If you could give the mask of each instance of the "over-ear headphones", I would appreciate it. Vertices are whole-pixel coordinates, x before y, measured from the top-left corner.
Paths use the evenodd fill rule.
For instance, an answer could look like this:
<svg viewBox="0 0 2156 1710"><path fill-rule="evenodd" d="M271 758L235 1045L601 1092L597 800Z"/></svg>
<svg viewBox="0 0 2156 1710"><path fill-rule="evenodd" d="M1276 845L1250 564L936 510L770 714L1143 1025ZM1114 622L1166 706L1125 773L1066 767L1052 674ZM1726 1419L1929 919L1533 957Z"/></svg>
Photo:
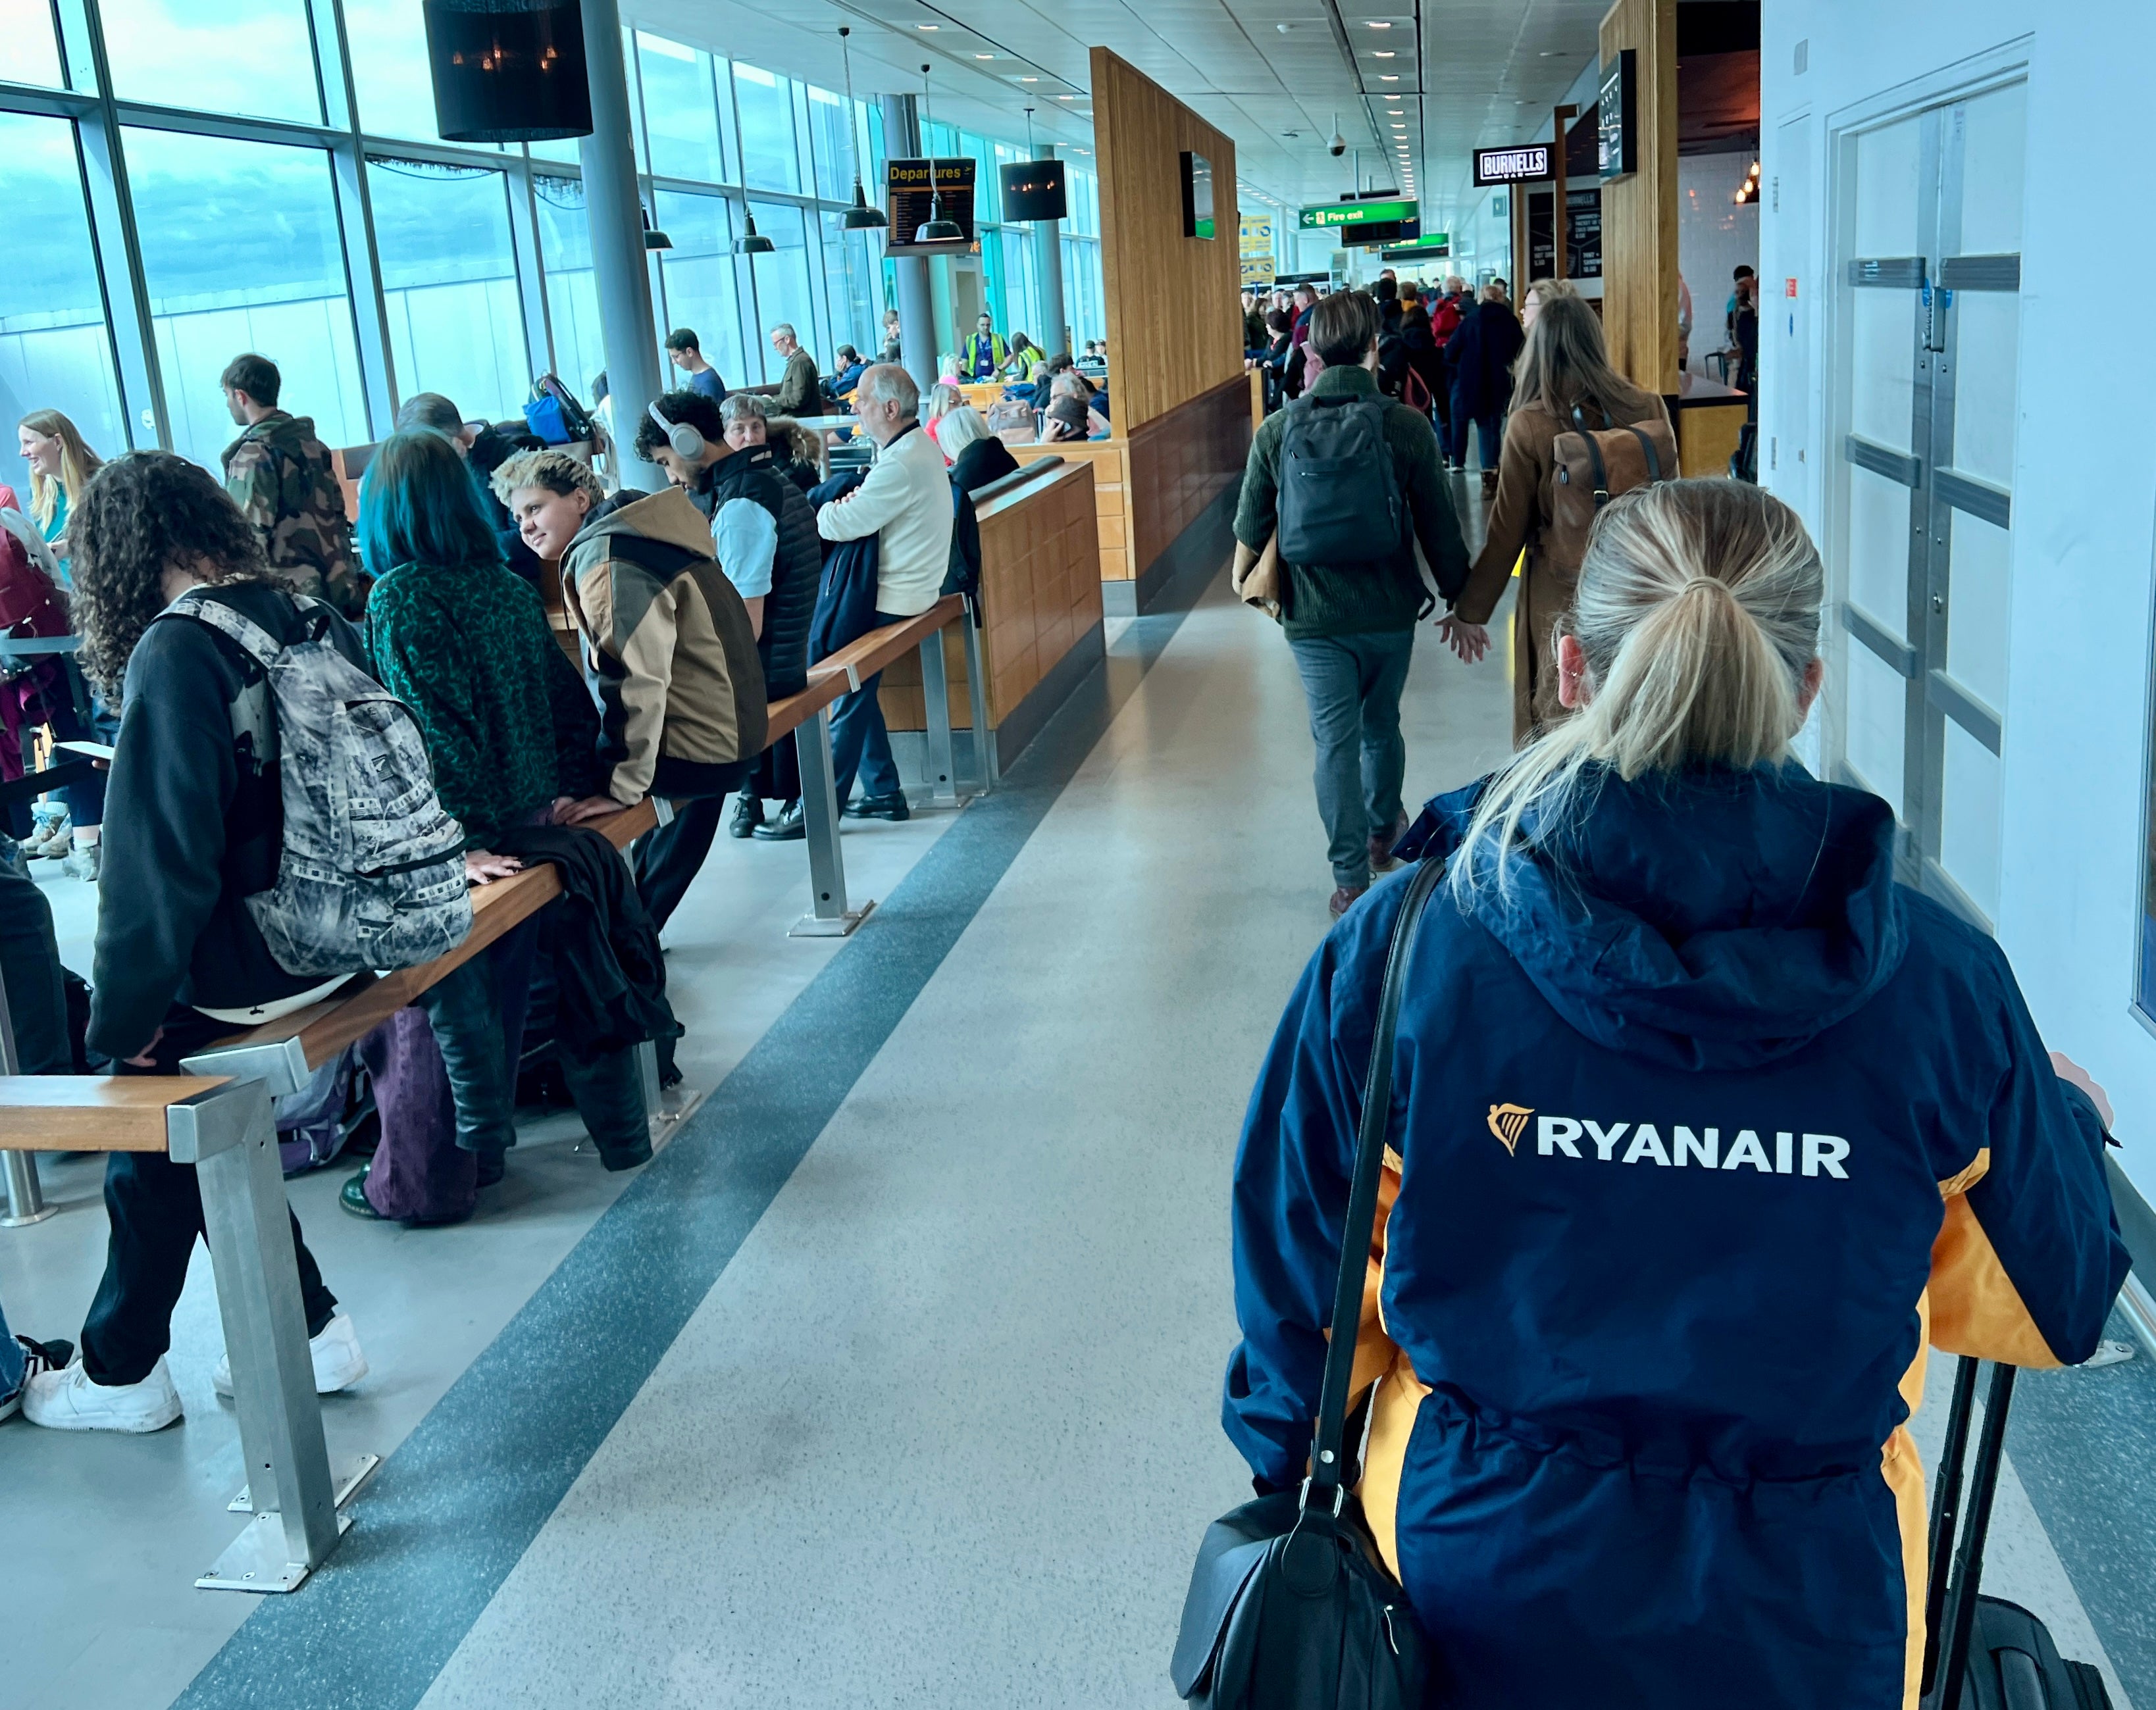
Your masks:
<svg viewBox="0 0 2156 1710"><path fill-rule="evenodd" d="M699 430L690 424L669 422L654 402L649 406L649 412L653 421L665 432L670 448L685 459L695 459L702 456L707 448L707 442Z"/></svg>

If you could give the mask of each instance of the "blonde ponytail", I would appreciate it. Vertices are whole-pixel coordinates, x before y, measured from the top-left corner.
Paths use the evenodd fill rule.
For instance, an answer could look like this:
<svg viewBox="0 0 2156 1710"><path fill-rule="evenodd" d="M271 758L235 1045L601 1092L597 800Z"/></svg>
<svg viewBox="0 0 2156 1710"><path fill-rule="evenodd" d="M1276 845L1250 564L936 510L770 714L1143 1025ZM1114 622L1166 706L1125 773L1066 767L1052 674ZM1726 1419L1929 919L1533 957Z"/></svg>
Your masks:
<svg viewBox="0 0 2156 1710"><path fill-rule="evenodd" d="M1600 515L1589 537L1573 608L1562 623L1586 653L1591 696L1583 708L1531 745L1490 783L1468 827L1451 880L1464 895L1492 877L1502 893L1523 817L1545 827L1567 818L1583 776L1592 765L1630 781L1646 772L1712 764L1743 771L1783 762L1800 724L1804 675L1816 655L1824 577L1819 555L1793 510L1759 489L1724 479L1691 479L1661 484L1620 497Z"/></svg>

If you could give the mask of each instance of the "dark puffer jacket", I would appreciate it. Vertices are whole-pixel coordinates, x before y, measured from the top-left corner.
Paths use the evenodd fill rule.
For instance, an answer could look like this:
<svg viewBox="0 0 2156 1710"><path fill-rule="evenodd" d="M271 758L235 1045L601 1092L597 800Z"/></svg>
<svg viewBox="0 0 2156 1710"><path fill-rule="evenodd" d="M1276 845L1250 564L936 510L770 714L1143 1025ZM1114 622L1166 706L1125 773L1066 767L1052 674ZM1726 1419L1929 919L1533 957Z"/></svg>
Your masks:
<svg viewBox="0 0 2156 1710"><path fill-rule="evenodd" d="M752 447L727 458L714 467L706 499L713 515L730 500L744 498L763 507L773 517L778 532L770 593L766 596L757 651L762 664L767 697L775 700L800 691L807 683L808 631L816 602L822 568L822 543L817 532L814 509L799 488L781 474L775 450L767 446Z"/></svg>

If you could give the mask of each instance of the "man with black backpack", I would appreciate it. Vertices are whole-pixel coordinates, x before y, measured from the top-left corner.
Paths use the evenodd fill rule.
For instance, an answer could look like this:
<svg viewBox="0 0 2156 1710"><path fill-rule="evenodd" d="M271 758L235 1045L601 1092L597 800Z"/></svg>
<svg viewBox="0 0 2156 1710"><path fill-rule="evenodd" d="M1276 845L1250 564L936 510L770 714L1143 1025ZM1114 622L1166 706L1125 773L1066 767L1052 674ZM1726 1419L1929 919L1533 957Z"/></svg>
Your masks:
<svg viewBox="0 0 2156 1710"><path fill-rule="evenodd" d="M1418 621L1435 607L1416 565L1418 545L1448 606L1465 583L1469 558L1444 478L1435 433L1423 414L1380 396L1375 375L1382 320L1377 304L1363 292L1337 292L1316 305L1308 336L1324 366L1310 392L1264 422L1250 452L1235 525L1239 576L1278 535L1280 616L1304 683L1317 751L1316 789L1336 885L1330 907L1337 917L1364 893L1406 824L1401 801L1405 756L1398 712Z"/></svg>

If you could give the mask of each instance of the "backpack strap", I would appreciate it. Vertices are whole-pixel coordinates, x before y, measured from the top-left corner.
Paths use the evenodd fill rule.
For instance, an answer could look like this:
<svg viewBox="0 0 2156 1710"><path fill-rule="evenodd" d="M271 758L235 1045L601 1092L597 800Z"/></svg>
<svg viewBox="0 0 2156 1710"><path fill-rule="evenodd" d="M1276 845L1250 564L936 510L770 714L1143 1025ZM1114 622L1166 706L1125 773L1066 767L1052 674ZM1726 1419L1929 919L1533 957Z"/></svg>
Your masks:
<svg viewBox="0 0 2156 1710"><path fill-rule="evenodd" d="M1648 473L1648 484L1652 484L1665 479L1660 468L1658 454L1650 436L1639 425L1632 424L1628 428L1639 440L1645 457Z"/></svg>
<svg viewBox="0 0 2156 1710"><path fill-rule="evenodd" d="M171 603L158 617L189 617L230 638L266 670L274 667L285 645L227 603L218 599L203 587L188 589ZM320 604L314 601L295 603Z"/></svg>

